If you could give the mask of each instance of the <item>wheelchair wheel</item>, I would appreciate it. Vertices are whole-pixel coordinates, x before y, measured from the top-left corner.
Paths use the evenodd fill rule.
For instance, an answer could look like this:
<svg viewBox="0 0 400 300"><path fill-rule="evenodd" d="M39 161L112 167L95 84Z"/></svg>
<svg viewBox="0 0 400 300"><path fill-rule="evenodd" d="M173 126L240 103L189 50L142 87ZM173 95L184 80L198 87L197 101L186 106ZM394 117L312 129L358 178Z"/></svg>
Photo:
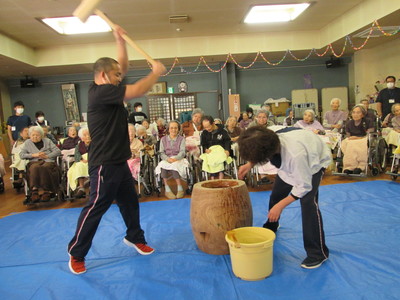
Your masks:
<svg viewBox="0 0 400 300"><path fill-rule="evenodd" d="M371 170L371 175L375 177L375 176L379 175L380 171L378 167L372 167Z"/></svg>
<svg viewBox="0 0 400 300"><path fill-rule="evenodd" d="M146 185L143 189L143 191L144 195L148 196L152 194L152 188L150 186L146 187Z"/></svg>
<svg viewBox="0 0 400 300"><path fill-rule="evenodd" d="M392 175L391 174L391 179L394 181L396 181L398 176Z"/></svg>

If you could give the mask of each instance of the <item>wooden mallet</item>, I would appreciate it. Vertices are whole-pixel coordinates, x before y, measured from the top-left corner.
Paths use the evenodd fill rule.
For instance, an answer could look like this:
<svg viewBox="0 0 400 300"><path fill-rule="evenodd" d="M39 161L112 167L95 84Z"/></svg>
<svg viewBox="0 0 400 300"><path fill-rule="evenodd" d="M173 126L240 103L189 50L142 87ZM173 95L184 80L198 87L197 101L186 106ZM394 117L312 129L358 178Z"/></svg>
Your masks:
<svg viewBox="0 0 400 300"><path fill-rule="evenodd" d="M101 18L115 31L116 26L103 12L95 8L101 0L83 0L79 6L75 10L73 13L74 16L77 17L84 23L88 18L91 14L93 12ZM144 57L148 61L153 65L155 64L155 60L151 57L141 48L128 36L126 34L122 34L122 38L132 47Z"/></svg>

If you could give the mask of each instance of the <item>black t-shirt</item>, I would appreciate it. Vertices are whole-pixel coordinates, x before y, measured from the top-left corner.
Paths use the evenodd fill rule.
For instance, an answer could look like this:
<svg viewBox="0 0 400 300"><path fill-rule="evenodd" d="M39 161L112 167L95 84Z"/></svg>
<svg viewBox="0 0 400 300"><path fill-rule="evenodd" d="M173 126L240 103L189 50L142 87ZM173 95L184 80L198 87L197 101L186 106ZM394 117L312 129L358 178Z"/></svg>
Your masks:
<svg viewBox="0 0 400 300"><path fill-rule="evenodd" d="M141 124L143 119L147 119L147 115L145 113L141 112L134 112L130 114L129 119L129 123L136 124Z"/></svg>
<svg viewBox="0 0 400 300"><path fill-rule="evenodd" d="M384 119L387 115L387 114L391 113L391 109L392 105L396 103L400 103L400 88L395 87L394 89L390 89L386 88L381 90L378 95L376 102L378 102L382 103L382 116Z"/></svg>
<svg viewBox="0 0 400 300"><path fill-rule="evenodd" d="M126 86L115 86L110 84L100 85L94 83L89 87L88 98L88 109L87 114L88 122L88 126L91 138L88 155L89 161L89 166L97 166L105 164L118 164L128 160L131 156L128 132L127 116L127 112L124 106L123 102Z"/></svg>
<svg viewBox="0 0 400 300"><path fill-rule="evenodd" d="M366 136L367 132L368 129L373 128L373 124L371 120L367 118L364 118L360 121L362 122L358 125L355 125L355 124L354 120L351 120L346 123L346 133L349 133L351 137L352 136L362 137Z"/></svg>

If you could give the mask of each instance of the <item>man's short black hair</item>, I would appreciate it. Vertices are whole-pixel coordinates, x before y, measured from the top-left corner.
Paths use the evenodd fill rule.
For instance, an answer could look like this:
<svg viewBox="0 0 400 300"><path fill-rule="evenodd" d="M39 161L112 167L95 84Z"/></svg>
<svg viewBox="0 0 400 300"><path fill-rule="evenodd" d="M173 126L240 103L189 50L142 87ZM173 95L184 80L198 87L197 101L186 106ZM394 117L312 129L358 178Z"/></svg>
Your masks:
<svg viewBox="0 0 400 300"><path fill-rule="evenodd" d="M208 123L212 124L210 125L214 124L214 118L212 116L206 115L208 116L203 116L202 118L202 122L206 120L210 122Z"/></svg>
<svg viewBox="0 0 400 300"><path fill-rule="evenodd" d="M115 59L107 57L101 57L103 58L99 58L95 63L93 68L94 74L97 74L103 71L106 73L107 73L115 68L115 66L119 64Z"/></svg>
<svg viewBox="0 0 400 300"><path fill-rule="evenodd" d="M139 106L143 106L141 102L137 102L134 104L134 108L138 107Z"/></svg>
<svg viewBox="0 0 400 300"><path fill-rule="evenodd" d="M273 131L262 126L255 126L249 128L242 132L238 140L238 143L240 155L244 160L255 164L260 163L262 164L267 162L277 153L280 148L280 141L278 135Z"/></svg>
<svg viewBox="0 0 400 300"><path fill-rule="evenodd" d="M388 78L389 80L391 77L394 81L395 83L396 81L396 77L391 75L389 76L387 76L385 80L386 82Z"/></svg>
<svg viewBox="0 0 400 300"><path fill-rule="evenodd" d="M24 129L28 128L29 130L29 126L26 126L22 127L19 131L20 134Z"/></svg>
<svg viewBox="0 0 400 300"><path fill-rule="evenodd" d="M23 102L22 101L18 101L16 102L15 102L13 107L16 108L14 107L20 106L25 107Z"/></svg>

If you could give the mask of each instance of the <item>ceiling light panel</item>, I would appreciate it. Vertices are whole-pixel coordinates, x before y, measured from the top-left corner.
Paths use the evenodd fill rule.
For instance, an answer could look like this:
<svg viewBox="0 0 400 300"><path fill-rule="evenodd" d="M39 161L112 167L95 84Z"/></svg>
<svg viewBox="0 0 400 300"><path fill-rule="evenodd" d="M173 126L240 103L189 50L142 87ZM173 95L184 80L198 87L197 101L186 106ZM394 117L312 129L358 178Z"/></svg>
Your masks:
<svg viewBox="0 0 400 300"><path fill-rule="evenodd" d="M104 20L97 16L94 15L89 17L87 21L83 23L76 17L47 18L42 19L43 22L59 33L65 35L83 34L105 32L109 32L112 30L108 24Z"/></svg>
<svg viewBox="0 0 400 300"><path fill-rule="evenodd" d="M310 3L302 3L298 4L291 4L269 5L261 5L253 6L248 13L244 19L244 23L253 24L261 23L282 22L286 22L294 20L296 18L309 7Z"/></svg>

